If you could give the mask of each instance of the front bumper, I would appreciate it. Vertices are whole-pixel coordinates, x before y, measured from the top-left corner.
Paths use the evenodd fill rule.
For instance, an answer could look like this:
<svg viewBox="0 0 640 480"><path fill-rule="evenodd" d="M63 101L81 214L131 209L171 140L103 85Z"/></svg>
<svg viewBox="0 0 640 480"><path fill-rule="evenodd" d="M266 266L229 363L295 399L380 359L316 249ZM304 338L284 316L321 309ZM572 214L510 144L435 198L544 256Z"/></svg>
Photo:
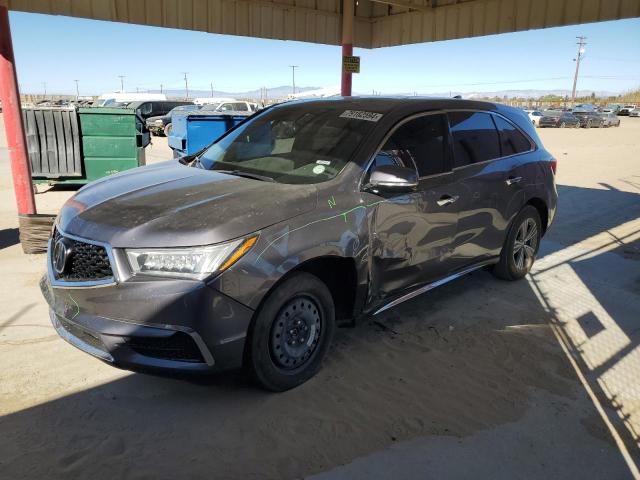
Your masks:
<svg viewBox="0 0 640 480"><path fill-rule="evenodd" d="M239 368L242 364L245 339L253 314L252 310L201 282L166 279L137 279L133 277L123 282L103 286L85 287L63 287L52 285L49 275L45 275L40 282L41 290L49 305L52 324L61 337L81 350L118 367L133 370L149 370L199 372L211 372Z"/></svg>

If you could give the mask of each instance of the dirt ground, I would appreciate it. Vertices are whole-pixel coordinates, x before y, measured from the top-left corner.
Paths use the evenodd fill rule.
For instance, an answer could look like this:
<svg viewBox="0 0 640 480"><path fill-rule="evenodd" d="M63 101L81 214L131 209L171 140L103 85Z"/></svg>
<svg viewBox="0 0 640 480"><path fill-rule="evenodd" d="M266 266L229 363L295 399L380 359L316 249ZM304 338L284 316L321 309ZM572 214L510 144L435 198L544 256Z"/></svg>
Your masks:
<svg viewBox="0 0 640 480"><path fill-rule="evenodd" d="M115 369L69 346L55 334L37 284L45 268L43 255L24 256L17 241L17 221L6 146L0 137L0 380L0 478L18 478L262 478L383 479L390 478L556 478L613 479L634 478L640 458L640 184L640 119L623 118L621 128L590 130L538 130L545 145L558 159L559 216L543 242L536 266L528 279L514 283L501 282L481 270L352 327L340 330L321 373L306 385L279 395L254 389L238 372L195 381L138 374ZM41 187L36 199L40 213L54 213L74 191ZM164 138L156 138L146 157L151 162L171 157Z"/></svg>

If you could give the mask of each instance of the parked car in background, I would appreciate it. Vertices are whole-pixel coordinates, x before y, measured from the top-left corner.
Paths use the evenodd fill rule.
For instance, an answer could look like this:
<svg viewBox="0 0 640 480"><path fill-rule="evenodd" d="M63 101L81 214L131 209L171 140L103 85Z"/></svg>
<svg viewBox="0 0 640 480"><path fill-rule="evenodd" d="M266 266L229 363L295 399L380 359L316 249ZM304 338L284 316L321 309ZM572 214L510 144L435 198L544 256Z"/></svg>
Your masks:
<svg viewBox="0 0 640 480"><path fill-rule="evenodd" d="M165 115L175 107L185 105L193 105L193 102L187 101L163 100L155 100L153 101L144 101L132 102L127 105L127 107L135 110L137 115L145 121L148 117Z"/></svg>
<svg viewBox="0 0 640 480"><path fill-rule="evenodd" d="M627 104L629 105L625 105L618 111L618 115L624 116L628 116L630 112L631 111L637 108L636 105L632 104Z"/></svg>
<svg viewBox="0 0 640 480"><path fill-rule="evenodd" d="M605 127L609 127L613 126L618 127L620 126L620 120L616 114L612 112L608 113L601 113L600 115L604 121L603 126Z"/></svg>
<svg viewBox="0 0 640 480"><path fill-rule="evenodd" d="M580 119L569 112L553 111L546 111L539 120L538 127L543 128L547 127L566 128L571 127L576 128L580 127Z"/></svg>
<svg viewBox="0 0 640 480"><path fill-rule="evenodd" d="M612 113L617 114L621 108L621 105L617 104L608 104L608 105L604 107L601 111L603 112L601 113Z"/></svg>
<svg viewBox="0 0 640 480"><path fill-rule="evenodd" d="M579 104L574 106L571 110L573 112L594 112L598 109L592 104Z"/></svg>
<svg viewBox="0 0 640 480"><path fill-rule="evenodd" d="M603 127L605 122L601 115L594 111L581 111L575 112L574 110L573 115L579 118L580 122L580 127L587 128L593 128L591 127L599 128Z"/></svg>
<svg viewBox="0 0 640 480"><path fill-rule="evenodd" d="M557 201L555 158L544 147L527 116L521 110L493 103L452 99L350 98L284 103L261 112L231 130L198 155L161 163L106 178L81 189L61 208L48 248L47 273L40 284L55 329L67 342L108 363L125 368L202 373L245 366L262 387L279 392L298 386L315 375L328 353L337 322L375 315L472 271L487 267L502 280L522 280L532 268L541 240L554 219Z"/></svg>
<svg viewBox="0 0 640 480"><path fill-rule="evenodd" d="M140 93L115 92L111 93L107 93L100 95L96 101L97 105L103 107L108 107L117 102L125 102L127 103L139 101L160 101L167 100L166 95L162 94Z"/></svg>
<svg viewBox="0 0 640 480"><path fill-rule="evenodd" d="M534 126L538 126L540 118L543 116L543 113L537 110L525 110L529 118Z"/></svg>
<svg viewBox="0 0 640 480"><path fill-rule="evenodd" d="M146 126L153 135L162 135L169 136L172 126L171 116L177 112L198 110L202 106L193 104L188 104L186 105L181 105L174 108L169 112L163 115L150 117L146 119Z"/></svg>
<svg viewBox="0 0 640 480"><path fill-rule="evenodd" d="M206 110L208 112L256 112L258 109L258 105L255 103L243 101L226 101L221 103L213 104L206 104L202 106L202 110Z"/></svg>
<svg viewBox="0 0 640 480"><path fill-rule="evenodd" d="M635 108L637 109L634 109L629 112L629 116L632 117L640 117L640 108Z"/></svg>

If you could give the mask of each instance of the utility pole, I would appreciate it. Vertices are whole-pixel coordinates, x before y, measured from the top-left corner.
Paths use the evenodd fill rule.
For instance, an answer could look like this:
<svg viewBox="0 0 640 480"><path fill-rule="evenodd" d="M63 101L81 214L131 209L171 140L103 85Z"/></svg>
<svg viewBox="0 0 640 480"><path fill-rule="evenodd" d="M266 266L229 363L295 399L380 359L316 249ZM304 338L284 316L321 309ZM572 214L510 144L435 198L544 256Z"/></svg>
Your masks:
<svg viewBox="0 0 640 480"><path fill-rule="evenodd" d="M136 93L139 93L139 87L136 87Z"/></svg>
<svg viewBox="0 0 640 480"><path fill-rule="evenodd" d="M182 72L184 76L185 86L185 98L187 101L189 97L188 82L187 76L188 72Z"/></svg>
<svg viewBox="0 0 640 480"><path fill-rule="evenodd" d="M124 86L123 79L126 77L122 75L119 75L118 78L120 78L121 88L121 89L120 93L124 93Z"/></svg>
<svg viewBox="0 0 640 480"><path fill-rule="evenodd" d="M80 100L79 99L79 84L78 86L79 80L74 80L74 81L76 85L76 101Z"/></svg>
<svg viewBox="0 0 640 480"><path fill-rule="evenodd" d="M292 65L288 66L292 69L292 86L293 94L295 95L296 92L295 87L295 69L300 67L297 65Z"/></svg>
<svg viewBox="0 0 640 480"><path fill-rule="evenodd" d="M586 42L585 41L587 37L583 36L579 36L575 38L577 38L578 52L577 57L573 60L576 62L576 66L573 84L572 93L572 107L575 103L576 89L578 76L579 72L580 61L584 54Z"/></svg>
<svg viewBox="0 0 640 480"><path fill-rule="evenodd" d="M213 82L210 83L211 96L213 99L214 95Z"/></svg>
<svg viewBox="0 0 640 480"><path fill-rule="evenodd" d="M46 82L43 82L43 86L44 92L43 96L46 98L47 94L47 86Z"/></svg>
<svg viewBox="0 0 640 480"><path fill-rule="evenodd" d="M163 84L160 84L160 92L162 95L163 91Z"/></svg>

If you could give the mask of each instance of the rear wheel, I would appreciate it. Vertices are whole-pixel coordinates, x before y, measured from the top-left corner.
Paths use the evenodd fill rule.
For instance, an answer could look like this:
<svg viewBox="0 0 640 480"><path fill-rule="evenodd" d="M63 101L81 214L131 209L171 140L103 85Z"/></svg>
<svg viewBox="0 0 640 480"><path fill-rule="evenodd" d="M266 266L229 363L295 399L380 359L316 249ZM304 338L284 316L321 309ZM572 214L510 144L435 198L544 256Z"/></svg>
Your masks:
<svg viewBox="0 0 640 480"><path fill-rule="evenodd" d="M295 387L305 382L316 374L327 351L333 335L335 320L335 313L333 299L326 285L316 277L310 274L302 272L294 274L271 292L256 314L247 345L247 365L257 382L264 388L274 391L284 391Z"/></svg>
<svg viewBox="0 0 640 480"><path fill-rule="evenodd" d="M563 121L560 125L560 128L564 128L566 127L566 123L564 122Z"/></svg>
<svg viewBox="0 0 640 480"><path fill-rule="evenodd" d="M497 277L507 280L517 280L523 278L531 269L535 259L539 246L541 235L541 222L539 213L532 205L526 205L513 221L502 250L499 263L495 265L493 272Z"/></svg>

